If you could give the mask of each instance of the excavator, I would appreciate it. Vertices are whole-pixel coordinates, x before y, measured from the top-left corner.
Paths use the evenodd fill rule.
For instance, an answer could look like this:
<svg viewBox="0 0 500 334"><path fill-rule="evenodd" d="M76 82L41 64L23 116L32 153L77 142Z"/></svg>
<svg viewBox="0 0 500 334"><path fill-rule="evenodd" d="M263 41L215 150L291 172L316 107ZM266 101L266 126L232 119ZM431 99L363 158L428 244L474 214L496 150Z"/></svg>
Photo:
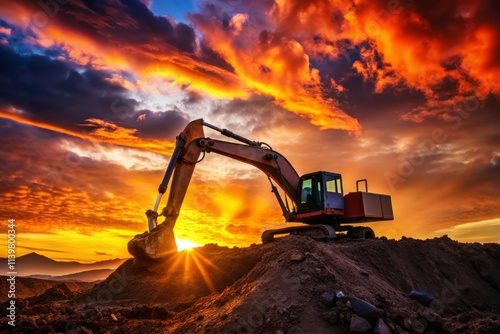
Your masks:
<svg viewBox="0 0 500 334"><path fill-rule="evenodd" d="M282 155L274 150L267 143L254 141L208 123L200 118L189 123L176 139L176 144L162 181L159 186L158 193L153 209L146 212L149 230L134 237L128 244L128 251L137 260L143 262L163 260L178 251L173 231L184 199L196 165L209 153L218 154L256 167L266 175L286 221L303 224L283 228L263 231L262 243L272 242L277 237L291 234L296 235L304 235L315 239L328 241L341 237L357 239L367 239L376 238L372 228L352 225L361 223L394 219L390 195L377 194L368 192L367 179L356 181L356 191L343 195L342 174L324 171L318 171L299 176L290 162ZM205 126L239 142L230 142L205 137L203 126ZM166 192L170 182L170 190L166 206L158 213L161 198ZM284 200L275 184L279 186L285 194ZM158 225L159 216L164 216L164 221ZM360 185L364 185L364 191L359 189Z"/></svg>

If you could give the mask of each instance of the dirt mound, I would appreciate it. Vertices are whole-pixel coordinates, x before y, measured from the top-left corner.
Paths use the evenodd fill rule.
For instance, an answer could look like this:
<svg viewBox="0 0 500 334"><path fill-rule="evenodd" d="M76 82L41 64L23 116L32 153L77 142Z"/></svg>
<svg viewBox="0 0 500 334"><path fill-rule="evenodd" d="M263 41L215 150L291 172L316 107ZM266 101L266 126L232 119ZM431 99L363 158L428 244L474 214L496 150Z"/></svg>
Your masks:
<svg viewBox="0 0 500 334"><path fill-rule="evenodd" d="M22 299L40 295L44 293L49 289L59 285L63 284L70 290L75 292L88 290L94 286L94 283L82 282L74 282L70 281L68 282L54 281L35 278L16 277L15 281L16 287L16 298ZM7 280L9 276L0 276L0 302L3 302L9 299L8 294L10 284Z"/></svg>
<svg viewBox="0 0 500 334"><path fill-rule="evenodd" d="M182 307L192 304L202 296L221 291L249 272L262 258L269 247L257 246L246 248L229 248L210 244L200 248L181 252L163 263L149 264L137 264L131 259L122 264L119 268L104 281L80 298L81 301L114 302L125 300L138 303L162 303L172 306Z"/></svg>
<svg viewBox="0 0 500 334"><path fill-rule="evenodd" d="M106 280L84 294L69 301L41 301L39 305L26 307L26 312L20 312L19 324L32 331L51 331L73 333L274 333L342 333L352 331L374 333L500 333L500 244L462 244L444 237L425 241L406 238L400 241L386 240L341 241L322 243L303 237L289 236L269 245L257 245L247 248L231 248L208 245L194 251L181 253L166 262L147 267L134 265L132 261L127 261ZM413 290L419 301L411 299L408 294Z"/></svg>
<svg viewBox="0 0 500 334"><path fill-rule="evenodd" d="M242 332L269 333L306 333L312 330L316 333L332 333L334 327L340 333L349 328L354 313L351 308L353 296L373 304L381 310L381 317L395 333L405 330L422 333L426 330L445 332L465 327L469 321L471 329L483 320L486 330L500 324L500 316L493 314L489 320L478 310L500 311L500 292L496 283L500 275L500 245L460 244L445 238L424 241L407 239L400 241L373 240L357 242L318 243L306 238L290 237L275 244L273 248L251 272L217 296L200 300L194 307L179 315L170 330L177 333ZM423 290L435 297L429 308L407 297L411 290ZM323 301L325 294L335 296L340 290L345 297L333 298L330 304ZM466 313L459 319L450 316ZM375 320L369 325L374 328Z"/></svg>

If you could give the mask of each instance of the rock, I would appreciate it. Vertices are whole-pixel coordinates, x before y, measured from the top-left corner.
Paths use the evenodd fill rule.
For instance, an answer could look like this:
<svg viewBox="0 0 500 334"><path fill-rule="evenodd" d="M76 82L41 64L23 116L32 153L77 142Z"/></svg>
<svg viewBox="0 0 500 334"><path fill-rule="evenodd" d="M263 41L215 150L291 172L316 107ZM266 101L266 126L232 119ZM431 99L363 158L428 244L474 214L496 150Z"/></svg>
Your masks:
<svg viewBox="0 0 500 334"><path fill-rule="evenodd" d="M168 319L172 317L172 314L162 307L153 307L151 311L151 319Z"/></svg>
<svg viewBox="0 0 500 334"><path fill-rule="evenodd" d="M351 307L358 316L369 319L376 319L380 317L383 313L383 311L382 310L367 302L363 300L356 297L349 297L349 302Z"/></svg>
<svg viewBox="0 0 500 334"><path fill-rule="evenodd" d="M88 328L83 326L80 326L66 333L73 334L93 334L93 332L92 330Z"/></svg>
<svg viewBox="0 0 500 334"><path fill-rule="evenodd" d="M434 297L430 294L426 292L422 291L412 290L409 294L410 299L415 300L419 303L425 306L429 306L430 304L434 299Z"/></svg>
<svg viewBox="0 0 500 334"><path fill-rule="evenodd" d="M332 295L334 294L328 292L324 292L320 297L320 302L326 306L329 307L333 306L335 303L335 295Z"/></svg>
<svg viewBox="0 0 500 334"><path fill-rule="evenodd" d="M43 319L40 318L36 320L36 325L40 327L46 326L47 324L47 322Z"/></svg>
<svg viewBox="0 0 500 334"><path fill-rule="evenodd" d="M110 314L112 320L116 322L118 321L118 319L116 315L112 313L111 312L111 316Z"/></svg>
<svg viewBox="0 0 500 334"><path fill-rule="evenodd" d="M347 299L347 298L342 291L339 290L336 294L335 297L336 295L337 300L343 303L346 303Z"/></svg>
<svg viewBox="0 0 500 334"><path fill-rule="evenodd" d="M355 315L351 318L350 325L350 332L355 333L364 333L368 332L371 328L371 326L369 322L365 318Z"/></svg>
<svg viewBox="0 0 500 334"><path fill-rule="evenodd" d="M389 328L391 331L395 331L396 327L393 322L389 319L386 319L385 324L386 322L386 324Z"/></svg>
<svg viewBox="0 0 500 334"><path fill-rule="evenodd" d="M426 309L423 313L422 315L425 321L432 326L440 328L442 326L443 322L443 320L439 314L430 309Z"/></svg>
<svg viewBox="0 0 500 334"><path fill-rule="evenodd" d="M296 252L294 253L290 256L290 260L294 262L302 262L304 260L304 256L300 253Z"/></svg>
<svg viewBox="0 0 500 334"><path fill-rule="evenodd" d="M413 320L410 318L405 318L403 321L403 327L408 330L411 330L413 324Z"/></svg>
<svg viewBox="0 0 500 334"><path fill-rule="evenodd" d="M323 319L331 324L335 324L338 322L339 318L339 316L337 312L333 311L326 311L322 313L321 316Z"/></svg>
<svg viewBox="0 0 500 334"><path fill-rule="evenodd" d="M375 333L384 334L392 334L391 330L390 329L380 317L376 322L374 330Z"/></svg>
<svg viewBox="0 0 500 334"><path fill-rule="evenodd" d="M424 320L416 320L412 322L411 328L413 331L414 332L419 334L424 333L424 332L427 328L427 322Z"/></svg>
<svg viewBox="0 0 500 334"><path fill-rule="evenodd" d="M93 331L90 329L82 326L82 327L79 328L79 333L82 334L93 334Z"/></svg>

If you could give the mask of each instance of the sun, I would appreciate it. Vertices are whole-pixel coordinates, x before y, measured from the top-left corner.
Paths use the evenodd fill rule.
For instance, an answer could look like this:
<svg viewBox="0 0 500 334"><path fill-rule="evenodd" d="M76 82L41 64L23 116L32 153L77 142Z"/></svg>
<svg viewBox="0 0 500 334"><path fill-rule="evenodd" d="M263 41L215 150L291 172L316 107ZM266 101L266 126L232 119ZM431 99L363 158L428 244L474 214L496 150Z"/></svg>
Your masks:
<svg viewBox="0 0 500 334"><path fill-rule="evenodd" d="M187 239L176 239L177 248L179 252L183 250L188 250L188 251L194 248L204 246L201 244L199 244Z"/></svg>
<svg viewBox="0 0 500 334"><path fill-rule="evenodd" d="M179 251L170 258L168 268L164 275L165 279L168 280L173 274L187 283L196 277L202 278L207 288L212 292L218 291L210 276L210 272L214 270L221 272L221 269L208 258L204 254L204 248L198 246L204 246L187 239L176 239L178 250Z"/></svg>

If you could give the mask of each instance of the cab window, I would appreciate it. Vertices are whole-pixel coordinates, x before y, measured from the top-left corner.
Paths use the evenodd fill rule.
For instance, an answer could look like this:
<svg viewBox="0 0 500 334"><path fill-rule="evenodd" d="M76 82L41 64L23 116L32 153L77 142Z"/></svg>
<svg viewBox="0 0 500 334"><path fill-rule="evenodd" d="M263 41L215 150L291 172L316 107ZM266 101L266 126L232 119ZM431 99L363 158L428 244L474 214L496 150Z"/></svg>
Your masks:
<svg viewBox="0 0 500 334"><path fill-rule="evenodd" d="M319 210L323 208L323 194L321 184L321 178L317 176L311 176L313 177L303 179L301 184L300 203L302 211L308 211Z"/></svg>
<svg viewBox="0 0 500 334"><path fill-rule="evenodd" d="M326 208L337 209L342 210L344 205L343 200L343 193L342 184L340 176L334 175L330 175L326 174L325 177L326 195L325 193L326 203Z"/></svg>

